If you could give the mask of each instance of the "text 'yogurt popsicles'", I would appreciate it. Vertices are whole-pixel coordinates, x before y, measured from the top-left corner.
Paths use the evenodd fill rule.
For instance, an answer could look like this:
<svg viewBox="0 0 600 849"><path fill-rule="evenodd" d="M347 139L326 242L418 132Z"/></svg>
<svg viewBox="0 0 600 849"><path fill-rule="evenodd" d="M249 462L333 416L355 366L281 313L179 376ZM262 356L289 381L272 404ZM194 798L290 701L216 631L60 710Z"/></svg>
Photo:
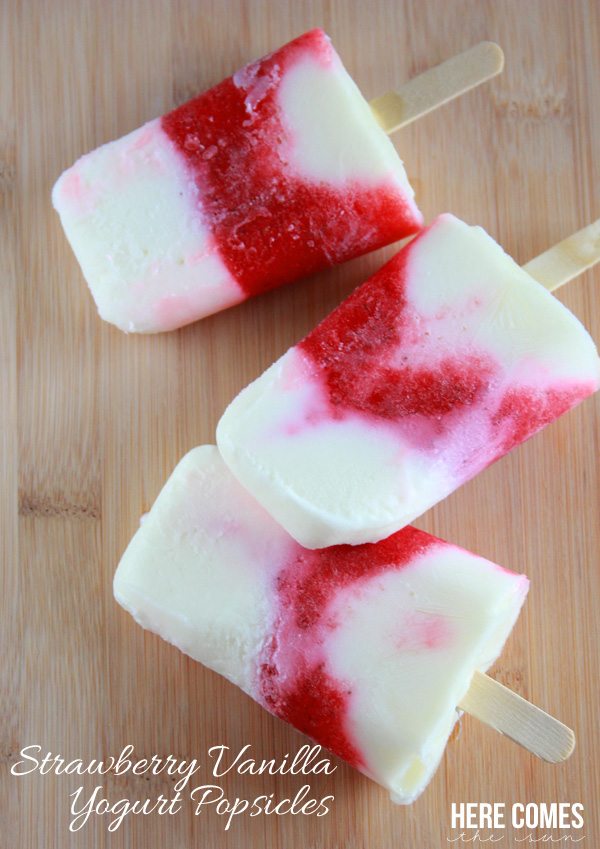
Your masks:
<svg viewBox="0 0 600 849"><path fill-rule="evenodd" d="M422 792L436 769L475 671L487 669L499 654L515 622L528 589L528 579L411 527L377 544L312 551L301 548L234 479L212 445L192 450L178 465L123 556L114 579L115 596L137 621L244 689L255 700L387 788L396 802L409 803Z"/></svg>
<svg viewBox="0 0 600 849"><path fill-rule="evenodd" d="M310 548L346 543L375 542L401 528L501 456L585 398L600 386L600 364L594 343L578 320L538 282L522 269L480 228L470 227L448 214L442 215L246 389L228 407L217 428L217 443L232 472L297 541Z"/></svg>

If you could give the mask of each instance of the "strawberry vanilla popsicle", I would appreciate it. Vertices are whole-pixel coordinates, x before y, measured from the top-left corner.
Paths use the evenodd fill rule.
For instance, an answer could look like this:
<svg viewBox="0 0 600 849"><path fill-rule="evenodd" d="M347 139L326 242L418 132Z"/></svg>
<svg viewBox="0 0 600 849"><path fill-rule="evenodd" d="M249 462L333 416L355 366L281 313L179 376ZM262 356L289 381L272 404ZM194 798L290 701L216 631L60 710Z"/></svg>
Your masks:
<svg viewBox="0 0 600 849"><path fill-rule="evenodd" d="M375 542L400 529L473 476L598 389L600 382L600 364L594 343L579 321L554 297L514 261L483 231L446 214L439 217L277 362L233 400L217 427L217 443L232 472L297 541L311 549L342 543Z"/></svg>
<svg viewBox="0 0 600 849"><path fill-rule="evenodd" d="M410 803L422 792L435 771L476 670L485 671L498 656L514 624L528 590L528 579L411 527L379 543L308 551L295 542L231 475L214 446L203 446L188 453L176 468L124 554L113 581L116 599L137 621L239 686L259 703L388 789L396 802Z"/></svg>
<svg viewBox="0 0 600 849"><path fill-rule="evenodd" d="M400 158L323 31L315 29L246 67L207 92L137 130L82 157L58 179L53 191L53 202L103 318L128 332L153 332L173 329L307 274L374 249L416 232L423 224Z"/></svg>

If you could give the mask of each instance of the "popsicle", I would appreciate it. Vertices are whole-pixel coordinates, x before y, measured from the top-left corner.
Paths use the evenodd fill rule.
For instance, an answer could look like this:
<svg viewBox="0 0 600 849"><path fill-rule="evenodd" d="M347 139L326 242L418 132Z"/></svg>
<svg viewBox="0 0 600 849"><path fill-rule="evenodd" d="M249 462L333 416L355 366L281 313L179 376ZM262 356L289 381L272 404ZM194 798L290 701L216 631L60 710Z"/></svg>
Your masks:
<svg viewBox="0 0 600 849"><path fill-rule="evenodd" d="M496 660L516 620L528 589L528 579L411 527L374 545L340 546L318 551L303 550L233 478L213 445L192 450L181 460L126 550L113 580L116 599L141 624L237 685L269 711L288 722L388 789L396 802L410 803L424 790L439 762L462 703L485 715L486 689L481 674ZM573 746L572 731L557 723L567 733L546 756L551 760L567 756Z"/></svg>
<svg viewBox="0 0 600 849"><path fill-rule="evenodd" d="M328 37L317 28L246 67L207 92L137 130L82 157L59 178L53 190L53 202L95 300L101 317L128 332L155 332L173 329L300 277L415 233L423 224L405 170L387 134L502 70L503 56L496 44L484 43L409 82L404 90L377 98L371 109L344 68Z"/></svg>
<svg viewBox="0 0 600 849"><path fill-rule="evenodd" d="M593 341L578 320L536 280L514 262L481 228L471 227L447 213L436 220L237 397L226 410L217 428L217 445L233 473L298 542L309 548L379 541L403 527L470 478L597 390L600 384L600 362ZM584 251L581 260L600 257L600 224L577 240ZM549 274L548 257L531 262L531 270Z"/></svg>

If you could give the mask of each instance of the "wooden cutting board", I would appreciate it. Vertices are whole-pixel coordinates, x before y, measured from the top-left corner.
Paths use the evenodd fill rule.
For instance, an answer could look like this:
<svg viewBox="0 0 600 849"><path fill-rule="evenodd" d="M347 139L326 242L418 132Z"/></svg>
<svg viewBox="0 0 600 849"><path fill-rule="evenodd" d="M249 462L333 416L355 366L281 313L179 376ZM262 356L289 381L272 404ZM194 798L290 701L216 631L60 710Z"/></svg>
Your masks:
<svg viewBox="0 0 600 849"><path fill-rule="evenodd" d="M205 761L208 746L223 743L235 750L250 742L257 757L278 758L299 748L303 739L228 684L134 624L112 599L111 578L122 551L178 459L192 446L211 441L219 415L234 394L317 322L392 252L382 251L175 332L148 338L126 336L100 320L50 204L52 182L79 155L140 125L313 25L324 25L365 95L371 98L484 38L499 41L507 56L504 75L401 132L395 138L427 219L446 209L485 227L522 263L600 214L600 7L597 0L401 0L280 2L217 0L6 0L1 5L0 52L1 330L2 508L3 590L0 738L2 773L0 844L14 847L267 847L340 849L448 846L451 802L583 802L585 847L599 846L598 630L600 529L599 398L589 400L422 517L417 525L531 577L530 599L493 674L576 729L579 747L566 765L550 767L466 717L428 790L412 807L395 807L381 789L340 762L334 776L310 778L312 796L336 795L328 816L238 816L228 832L216 813L134 816L109 835L106 816L93 815L83 831L68 833L70 796L83 782L86 798L99 783L108 799L145 799L173 789L165 778L10 775L25 745L83 761L115 755L132 743L138 757L170 754ZM600 273L598 268L569 285L559 295L600 341ZM228 775L219 782L227 797L294 796L303 778ZM519 833L508 828L497 846L518 846Z"/></svg>

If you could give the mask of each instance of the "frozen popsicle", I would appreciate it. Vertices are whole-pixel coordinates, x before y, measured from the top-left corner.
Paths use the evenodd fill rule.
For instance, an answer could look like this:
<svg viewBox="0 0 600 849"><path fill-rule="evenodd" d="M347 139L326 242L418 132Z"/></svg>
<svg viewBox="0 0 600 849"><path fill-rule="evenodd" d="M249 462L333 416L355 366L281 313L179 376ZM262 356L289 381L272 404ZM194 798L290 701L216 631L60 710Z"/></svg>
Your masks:
<svg viewBox="0 0 600 849"><path fill-rule="evenodd" d="M502 54L498 46L485 42L407 84L405 90L378 98L372 110L343 66L328 37L317 28L240 71L207 92L137 130L82 157L59 178L53 190L53 202L103 318L128 332L155 332L173 329L307 274L374 249L416 232L423 223L403 166L387 134L502 70Z"/></svg>
<svg viewBox="0 0 600 849"><path fill-rule="evenodd" d="M340 546L313 552L299 546L234 479L214 446L203 446L188 453L176 468L124 554L114 578L115 598L140 623L237 685L269 711L287 721L388 789L396 802L409 803L421 793L436 770L463 701L477 711L487 694L470 690L474 673L486 670L499 655L519 613L528 588L528 579L411 527L374 545Z"/></svg>
<svg viewBox="0 0 600 849"><path fill-rule="evenodd" d="M296 540L308 548L374 542L400 529L473 476L598 389L600 382L600 363L594 343L579 321L535 279L517 265L484 231L443 214L247 388L228 407L217 428L217 443L233 473ZM600 257L600 240L588 229L582 243L586 258ZM530 269L542 270L537 260Z"/></svg>

